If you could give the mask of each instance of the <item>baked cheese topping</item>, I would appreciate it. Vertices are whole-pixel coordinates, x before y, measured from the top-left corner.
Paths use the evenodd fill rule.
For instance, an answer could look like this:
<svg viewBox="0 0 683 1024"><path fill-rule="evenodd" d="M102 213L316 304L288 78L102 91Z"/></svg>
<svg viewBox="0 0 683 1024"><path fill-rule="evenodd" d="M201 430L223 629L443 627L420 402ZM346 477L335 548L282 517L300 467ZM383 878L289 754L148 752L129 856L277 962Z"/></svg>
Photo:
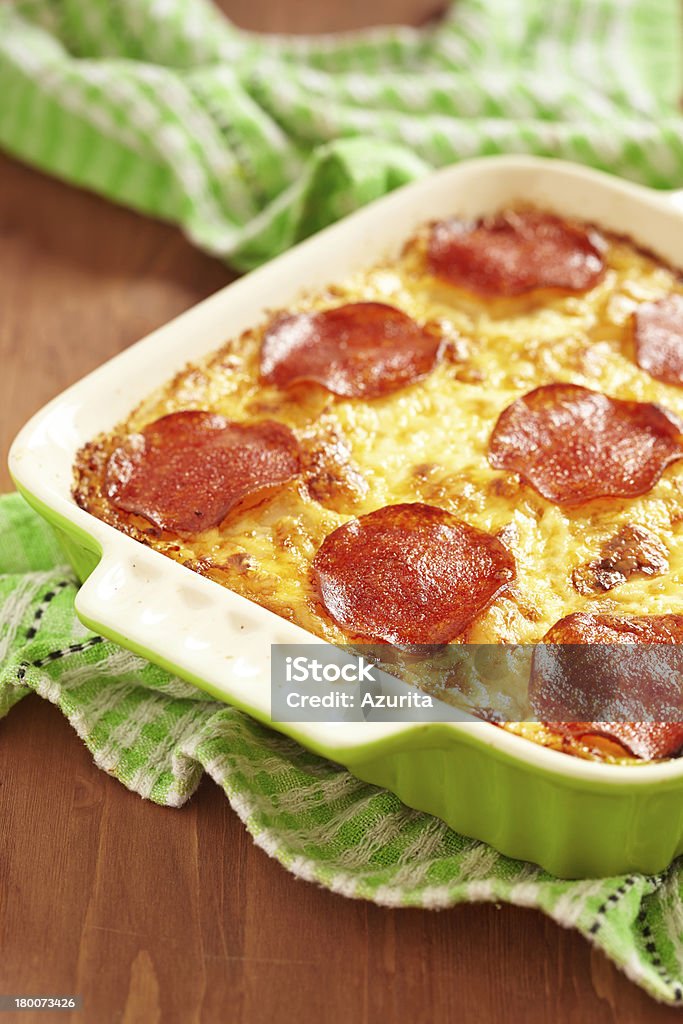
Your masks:
<svg viewBox="0 0 683 1024"><path fill-rule="evenodd" d="M462 276L448 279L428 256L434 229L425 228L394 258L294 303L200 362L187 367L111 432L90 442L78 456L74 496L91 513L184 564L333 643L368 637L340 624L325 605L312 568L317 553L334 530L388 506L415 503L431 506L499 542L514 559L515 576L486 596L452 642L536 643L560 620L574 613L629 616L683 613L683 469L676 422L683 417L683 391L670 372L654 376L645 368L655 357L636 359L635 313L683 292L679 274L624 239L590 232L590 247L582 249L582 272L546 274L534 290L522 270L524 252L505 225L524 213L503 216L504 256L522 284L510 290L479 284L491 271L479 237L475 238L478 291ZM197 410L258 431L265 422L288 429L298 444L298 475L279 462L277 487L262 474L250 500L238 500L224 518L192 533L147 516L145 503L117 503L117 487L107 475L110 458L132 450L163 416ZM490 459L490 438L502 414L532 391L559 385L572 394L598 393L608 431L626 403L636 411L638 464L632 470L645 484L567 503L550 500L515 460ZM395 310L397 356L389 358L376 331L359 354L342 345L343 357L303 374L296 369L313 336L328 344L327 324L341 317L332 311L354 304L381 304ZM269 373L260 366L264 335L270 346ZM359 359L361 388L352 386L354 361ZM391 388L381 387L381 373L393 374ZM624 429L625 444L633 427L630 419ZM195 487L189 468L184 485Z"/></svg>

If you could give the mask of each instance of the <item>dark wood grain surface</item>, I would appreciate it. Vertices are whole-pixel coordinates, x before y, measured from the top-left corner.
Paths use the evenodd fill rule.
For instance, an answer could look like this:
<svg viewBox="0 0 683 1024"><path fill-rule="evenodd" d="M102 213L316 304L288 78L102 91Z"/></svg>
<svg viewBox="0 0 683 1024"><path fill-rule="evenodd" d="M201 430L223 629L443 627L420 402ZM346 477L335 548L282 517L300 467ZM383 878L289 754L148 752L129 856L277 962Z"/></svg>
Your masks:
<svg viewBox="0 0 683 1024"><path fill-rule="evenodd" d="M0 724L0 993L80 993L85 1000L83 1014L5 1013L0 1023L84 1020L91 1024L188 1024L224 1024L424 1022L646 1022L680 1019L678 1012L656 1005L579 936L528 910L482 905L437 912L389 910L342 898L295 879L254 845L220 790L207 779L185 809L165 809L146 803L95 767L85 747L55 708L32 696L13 709ZM30 414L63 388L152 329L231 280L227 269L193 249L175 229L143 219L0 157L0 473L3 490L10 486L4 459L11 438Z"/></svg>

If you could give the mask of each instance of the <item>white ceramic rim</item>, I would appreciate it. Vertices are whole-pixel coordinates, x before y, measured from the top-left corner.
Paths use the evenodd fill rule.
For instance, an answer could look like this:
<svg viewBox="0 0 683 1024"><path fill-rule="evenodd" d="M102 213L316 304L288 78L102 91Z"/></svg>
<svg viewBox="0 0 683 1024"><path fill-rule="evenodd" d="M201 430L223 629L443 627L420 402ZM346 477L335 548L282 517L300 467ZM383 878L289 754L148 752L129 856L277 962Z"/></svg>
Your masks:
<svg viewBox="0 0 683 1024"><path fill-rule="evenodd" d="M179 672L203 681L225 698L263 719L269 717L271 643L325 643L313 635L140 544L76 506L69 493L74 455L84 442L122 420L136 404L177 370L258 322L267 310L287 305L303 291L315 290L395 251L420 223L450 214L478 216L518 201L532 202L563 215L578 217L624 235L678 266L683 266L683 193L661 193L567 162L528 157L489 157L450 166L382 198L223 289L138 342L53 399L23 427L10 449L9 467L16 484L93 539L102 551L102 560L76 596L76 611L87 623L108 635L118 636ZM556 776L617 785L673 780L683 775L683 760L630 768L572 758L479 721L446 723L448 729L477 732L478 739L491 748ZM351 756L354 748L434 727L423 723L295 723L272 725L314 748Z"/></svg>

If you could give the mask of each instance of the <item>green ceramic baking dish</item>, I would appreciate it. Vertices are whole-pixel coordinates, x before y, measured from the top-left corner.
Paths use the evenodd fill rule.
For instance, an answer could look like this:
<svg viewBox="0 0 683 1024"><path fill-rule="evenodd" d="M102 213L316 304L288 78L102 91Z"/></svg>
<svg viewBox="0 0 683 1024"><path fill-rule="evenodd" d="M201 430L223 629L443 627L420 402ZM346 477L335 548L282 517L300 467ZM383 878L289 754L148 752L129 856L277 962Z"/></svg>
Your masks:
<svg viewBox="0 0 683 1024"><path fill-rule="evenodd" d="M287 305L301 290L323 286L391 254L421 222L451 214L478 216L524 200L625 234L666 260L683 267L683 220L677 196L658 193L596 172L555 161L513 157L471 161L440 171L375 203L209 298L74 385L39 412L19 434L10 452L11 475L28 502L55 528L83 585L76 599L76 611L85 624L265 722L270 723L270 645L318 642L310 634L127 537L76 506L70 495L74 457L81 444L123 419L137 402L181 367L258 321L266 309ZM313 750L348 767L356 776L394 791L408 805L435 814L460 832L486 841L509 856L528 859L563 877L603 876L635 871L658 872L683 850L683 760L623 767L586 761L536 745L483 721L402 723L358 722L279 723L274 726Z"/></svg>

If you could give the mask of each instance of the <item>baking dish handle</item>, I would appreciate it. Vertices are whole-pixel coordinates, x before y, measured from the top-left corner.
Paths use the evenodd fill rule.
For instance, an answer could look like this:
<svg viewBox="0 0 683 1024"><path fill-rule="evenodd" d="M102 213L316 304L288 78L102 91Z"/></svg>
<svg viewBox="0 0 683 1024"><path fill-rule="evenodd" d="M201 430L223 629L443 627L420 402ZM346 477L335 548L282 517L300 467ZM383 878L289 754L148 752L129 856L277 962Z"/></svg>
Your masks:
<svg viewBox="0 0 683 1024"><path fill-rule="evenodd" d="M270 720L271 644L324 643L298 627L251 602L155 552L137 546L132 558L130 552L106 552L77 594L75 605L79 618L89 628L205 690L217 698L242 708L261 720ZM173 662L164 655L171 645L173 649Z"/></svg>

